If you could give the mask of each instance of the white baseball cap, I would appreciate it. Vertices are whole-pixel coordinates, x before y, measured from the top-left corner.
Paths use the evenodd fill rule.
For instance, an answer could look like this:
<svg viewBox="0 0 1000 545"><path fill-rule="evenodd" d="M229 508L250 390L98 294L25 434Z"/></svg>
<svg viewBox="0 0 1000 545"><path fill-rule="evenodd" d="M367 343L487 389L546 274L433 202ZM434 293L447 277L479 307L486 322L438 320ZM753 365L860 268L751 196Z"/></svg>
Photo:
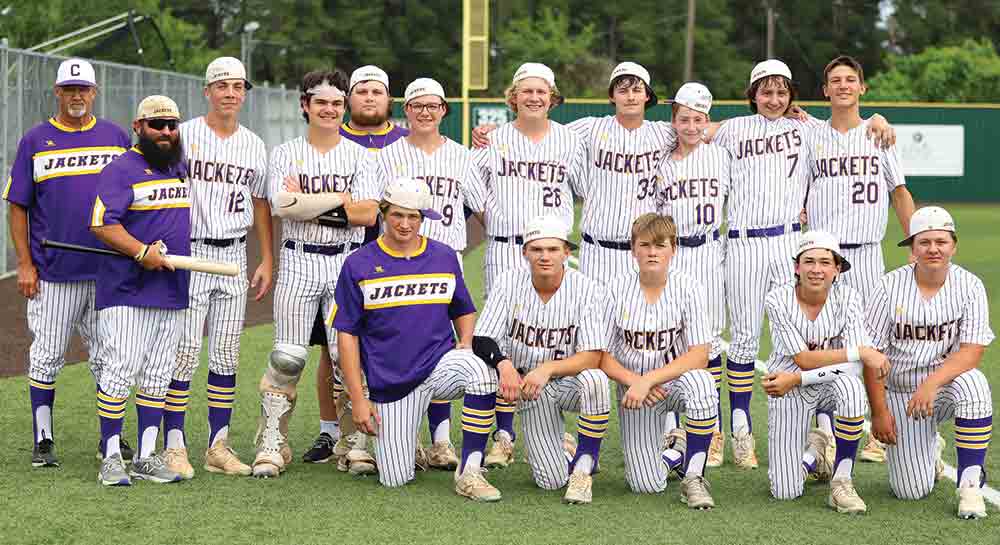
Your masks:
<svg viewBox="0 0 1000 545"><path fill-rule="evenodd" d="M750 85L762 78L774 75L784 76L791 81L792 77L789 67L782 61L775 59L768 59L757 64L750 73Z"/></svg>
<svg viewBox="0 0 1000 545"><path fill-rule="evenodd" d="M556 216L548 215L543 215L535 218L528 223L526 230L523 236L523 241L525 245L535 240L550 238L554 238L562 240L566 242L572 250L577 250L577 245L570 241L569 236L571 228L565 224L563 220Z"/></svg>
<svg viewBox="0 0 1000 545"><path fill-rule="evenodd" d="M377 81L383 84L388 92L389 86L389 79L387 73L380 68L374 65L366 65L355 70L351 75L349 92L359 83L367 81Z"/></svg>
<svg viewBox="0 0 1000 545"><path fill-rule="evenodd" d="M174 101L168 97L160 95L152 95L143 99L139 104L136 115L136 120L150 119L155 118L167 118L180 119L180 113L178 107Z"/></svg>
<svg viewBox="0 0 1000 545"><path fill-rule="evenodd" d="M899 247L911 245L914 237L918 234L929 231L940 230L955 233L955 224L951 215L944 208L936 206L927 206L919 209L911 216L909 230L910 236L898 243Z"/></svg>
<svg viewBox="0 0 1000 545"><path fill-rule="evenodd" d="M512 83L516 83L524 79L534 77L542 79L551 87L555 87L555 76L553 71L547 66L540 63L529 62L523 64L518 68L513 77Z"/></svg>
<svg viewBox="0 0 1000 545"><path fill-rule="evenodd" d="M207 86L217 81L232 79L240 79L244 81L246 90L252 89L253 85L249 82L244 65L240 60L233 57L219 57L212 61L206 69L205 84Z"/></svg>
<svg viewBox="0 0 1000 545"><path fill-rule="evenodd" d="M95 72L94 68L88 61L77 58L72 58L62 62L58 68L57 75L56 86L68 86L72 85L81 86L97 86Z"/></svg>
<svg viewBox="0 0 1000 545"><path fill-rule="evenodd" d="M397 178L385 188L382 200L401 207L420 211L427 219L439 220L443 217L432 208L433 198L430 193L428 185L423 181L411 178Z"/></svg>
<svg viewBox="0 0 1000 545"><path fill-rule="evenodd" d="M650 75L647 69L637 63L626 61L617 65L611 73L609 80L609 85L618 77L629 75L637 77L647 84L647 86L651 86L651 80Z"/></svg>
<svg viewBox="0 0 1000 545"><path fill-rule="evenodd" d="M668 100L668 103L675 103L708 115L711 109L713 97L708 88L702 84L695 82L687 82L680 87L673 100Z"/></svg>
<svg viewBox="0 0 1000 545"><path fill-rule="evenodd" d="M795 256L795 262L804 252L815 249L822 249L829 250L841 260L840 273L847 272L851 267L850 263L843 257L840 245L836 237L826 231L816 230L810 230L801 236Z"/></svg>
<svg viewBox="0 0 1000 545"><path fill-rule="evenodd" d="M446 100L444 89L436 80L429 78L418 78L409 84L406 88L404 94L404 104L418 97L430 95L440 97L442 101Z"/></svg>

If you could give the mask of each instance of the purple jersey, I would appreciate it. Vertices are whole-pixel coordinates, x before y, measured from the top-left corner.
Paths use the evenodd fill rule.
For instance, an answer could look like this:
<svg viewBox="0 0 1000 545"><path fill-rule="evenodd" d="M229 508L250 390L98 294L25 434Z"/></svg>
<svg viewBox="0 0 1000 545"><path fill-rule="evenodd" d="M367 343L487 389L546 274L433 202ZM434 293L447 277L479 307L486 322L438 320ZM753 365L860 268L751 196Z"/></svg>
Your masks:
<svg viewBox="0 0 1000 545"><path fill-rule="evenodd" d="M90 225L94 227L119 224L130 234L145 245L161 239L167 246L169 254L189 256L191 229L189 184L186 180L186 167L183 162L164 172L153 170L137 148L133 147L109 164L100 174ZM126 306L168 309L182 309L188 307L189 272L185 270L167 271L148 271L129 258L104 257L99 260L96 293L96 306L98 310L114 306Z"/></svg>
<svg viewBox="0 0 1000 545"><path fill-rule="evenodd" d="M341 135L366 148L371 151L377 151L391 144L401 138L409 135L409 130L405 128L395 125L390 121L385 129L372 132L361 131L351 128L346 122L341 125L340 132Z"/></svg>
<svg viewBox="0 0 1000 545"><path fill-rule="evenodd" d="M29 213L29 241L31 257L41 279L50 282L62 282L94 280L97 274L96 260L85 254L41 247L41 240L46 239L88 246L99 246L98 241L88 228L98 177L102 169L130 146L129 136L113 122L92 118L91 122L79 130L71 128L51 119L30 129L20 141L3 197L10 202L24 207Z"/></svg>
<svg viewBox="0 0 1000 545"><path fill-rule="evenodd" d="M476 310L465 284L455 251L444 244L422 236L422 245L416 254L408 258L399 255L384 245L381 238L364 246L347 257L336 285L332 328L359 337L361 365L368 382L371 400L382 403L389 403L405 397L429 376L443 355L455 346L451 321Z"/></svg>

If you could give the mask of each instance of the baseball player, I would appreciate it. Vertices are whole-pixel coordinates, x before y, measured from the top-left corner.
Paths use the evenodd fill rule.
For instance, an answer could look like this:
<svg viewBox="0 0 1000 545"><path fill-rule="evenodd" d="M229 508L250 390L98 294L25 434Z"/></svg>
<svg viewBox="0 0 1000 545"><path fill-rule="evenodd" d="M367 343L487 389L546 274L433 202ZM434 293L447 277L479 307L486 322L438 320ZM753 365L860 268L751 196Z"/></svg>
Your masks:
<svg viewBox="0 0 1000 545"><path fill-rule="evenodd" d="M686 433L675 431L686 443L681 498L691 509L711 509L715 504L704 476L705 462L718 414L718 395L712 375L706 369L712 337L710 318L704 311L705 291L696 278L671 265L678 239L676 226L669 217L649 212L635 220L632 230L632 252L639 272L619 279L611 285L613 327L608 353L604 355L600 368L618 384L619 413L626 481L635 493L659 493L666 488L671 453L661 453L659 440L664 435L667 411L686 412Z"/></svg>
<svg viewBox="0 0 1000 545"><path fill-rule="evenodd" d="M866 387L869 392L881 388L879 380L888 373L888 361L884 355L871 347L860 293L837 279L853 267L844 257L834 236L824 231L811 230L802 237L794 256L796 283L781 286L768 293L765 303L774 348L768 360L768 374L763 377L763 386L768 395L768 432L769 474L771 493L776 499L793 499L802 495L807 474L812 474L822 481L831 480L828 505L841 513L866 513L867 507L853 486L852 471L866 411ZM808 431L812 413L821 410L836 414L833 435L820 428ZM831 457L833 440L835 444L835 457ZM860 380L864 368L865 381Z"/></svg>
<svg viewBox="0 0 1000 545"><path fill-rule="evenodd" d="M818 125L815 131L813 157L807 191L806 208L810 228L827 231L838 239L845 256L852 264L852 273L843 277L842 281L858 290L866 302L885 273L881 244L886 232L888 209L890 201L905 234L914 210L913 198L907 188L896 147L882 148L866 137L866 123L860 116L860 98L866 91L863 68L856 60L848 56L839 56L831 61L824 70L824 94L830 101L832 115L828 121ZM884 448L869 434L869 439L858 458L864 461L885 462ZM819 416L821 426L829 429L830 416Z"/></svg>
<svg viewBox="0 0 1000 545"><path fill-rule="evenodd" d="M380 67L368 65L357 69L351 74L348 93L348 108L350 120L341 124L340 131L342 136L357 143L371 151L376 152L409 134L409 130L391 123L392 103L388 76ZM334 372L334 360L329 351L325 324L326 316L320 312L316 317L308 344L321 346L316 384L320 415L320 432L311 449L304 454L303 461L309 463L324 463L337 456L339 462L352 447L355 439L363 439L353 432L350 413L341 414L338 422L338 405L342 411L348 410L346 395L340 403L335 402L343 392L343 388ZM378 224L365 230L363 241L371 241L378 233ZM341 437L340 421L350 430ZM338 467L345 469L342 463Z"/></svg>
<svg viewBox="0 0 1000 545"><path fill-rule="evenodd" d="M85 227L93 204L92 200L100 170L131 145L128 135L116 125L93 116L93 104L98 90L93 67L82 59L70 59L59 64L54 91L59 105L56 115L26 132L20 141L3 196L8 202L8 219L12 242L17 255L18 292L28 299L27 325L34 338L29 353L28 377L33 427L32 467L55 467L60 465L54 447L53 415L56 379L65 362L65 352L74 326L89 349L91 367L95 380L99 378L97 316L94 304L97 263L92 257L43 249L40 243L45 238L89 246L97 246L97 240Z"/></svg>
<svg viewBox="0 0 1000 545"><path fill-rule="evenodd" d="M899 244L910 247L914 263L892 271L883 277L869 304L867 318L875 346L884 351L892 365L884 389L870 395L873 435L886 444L890 489L900 499L919 499L928 495L934 486L936 453L935 442L938 425L953 418L958 465L957 474L958 516L966 519L986 517L986 511L981 488L986 478L984 464L992 429L992 406L991 389L983 372L978 369L985 349L995 338L990 326L987 294L982 281L972 273L951 262L957 249L956 225L950 214L944 208L929 206L918 209L911 218L909 236Z"/></svg>
<svg viewBox="0 0 1000 545"><path fill-rule="evenodd" d="M493 419L497 385L496 376L471 350L476 310L462 277L462 268L451 247L419 234L423 221L443 219L431 206L433 199L425 181L401 177L387 187L379 207L384 223L384 235L347 258L337 285L333 324L338 332L342 371L352 403L353 419L359 430L377 437L376 456L380 482L387 487L400 487L413 479L418 425L432 398L451 399L464 395L462 460L455 468L455 492L476 501L498 501L502 495L482 476L481 460ZM361 374L363 368L372 400L365 399ZM452 327L459 337L456 344Z"/></svg>
<svg viewBox="0 0 1000 545"><path fill-rule="evenodd" d="M180 114L174 101L167 97L154 95L140 101L133 127L139 143L107 165L100 174L90 222L91 229L100 241L126 256L133 256L136 263L113 257L99 258L95 303L99 312L98 327L101 340L99 360L103 363L97 395L97 412L101 422L103 460L98 477L100 483L111 486L130 485L132 478L160 483L177 482L183 477L167 468L162 455L154 453L168 386L175 367L181 318L189 299L189 272L174 269L164 260L164 254L190 255L191 240L190 193L178 126ZM121 427L127 400L133 385L138 419L138 442L130 473L126 473L120 450Z"/></svg>
<svg viewBox="0 0 1000 545"><path fill-rule="evenodd" d="M257 451L252 473L258 477L277 477L291 460L291 450L287 442L287 428L296 399L296 386L306 362L309 336L317 312L329 312L332 307L336 281L347 254L359 246L364 226L375 222L378 195L356 183L360 173L371 167L371 155L365 148L342 136L339 131L346 106L347 76L339 71L312 71L302 78L300 106L308 126L307 134L279 146L273 151L269 166L269 193L275 214L282 217L282 235L278 277L274 294L275 340L268 367L260 384L262 411L257 434ZM336 338L328 333L330 353L336 353Z"/></svg>
<svg viewBox="0 0 1000 545"><path fill-rule="evenodd" d="M230 57L220 57L208 65L204 91L209 107L207 115L181 123L180 129L187 161L192 205L192 255L203 259L240 264L241 274L235 277L226 277L199 272L191 272L190 304L183 314L177 365L168 390L164 414L165 458L168 467L186 479L193 478L194 471L188 459L184 423L192 378L200 360L202 333L208 319L209 345L209 369L206 394L208 409L209 435L204 467L207 471L232 475L250 475L251 468L239 460L227 443L235 392L241 334L243 329L247 294L246 261L246 238L250 226L255 223L262 259L249 284L257 289L255 299L260 300L270 288L273 268L271 214L267 198L266 147L258 136L239 123L239 113L251 84L240 60Z"/></svg>
<svg viewBox="0 0 1000 545"><path fill-rule="evenodd" d="M723 281L723 246L720 236L723 207L729 192L731 160L730 153L719 145L702 142L703 133L710 123L711 93L704 85L690 81L679 88L672 102L671 122L677 135L677 146L665 159L657 171L656 205L658 213L672 218L676 225L677 239L670 267L700 280L705 290L711 339L707 369L714 379L717 394L721 391L722 369L722 347L721 332L725 325L725 295ZM708 467L722 466L724 456L724 437L721 432L721 403L718 408L719 417L712 438L706 463Z"/></svg>
<svg viewBox="0 0 1000 545"><path fill-rule="evenodd" d="M404 111L410 127L410 134L382 150L377 156L374 169L365 174L372 176L377 187L385 187L393 180L399 177L418 179L427 184L432 197L432 206L443 216L440 221L422 222L420 230L421 235L444 243L455 251L460 262L466 245L466 219L463 212L470 187L479 182L479 172L468 149L440 134L440 124L449 111L443 88L436 80L419 77L407 86L404 97ZM418 465L423 463L434 468L454 470L459 462L450 441L450 402L446 400L432 400L427 411L432 445L425 453L426 461L418 460Z"/></svg>
<svg viewBox="0 0 1000 545"><path fill-rule="evenodd" d="M609 377L598 368L610 334L608 291L604 286L575 270L566 267L565 263L575 245L569 242L569 227L558 215L541 215L529 222L523 234L522 254L530 269L515 268L499 277L476 327L476 340L485 361L497 368L500 380L499 394L509 403L519 403L528 459L536 485L548 491L566 487L564 501L568 503L590 503L592 499L592 474L597 466L601 442L607 429L610 406ZM563 411L578 412L578 445L571 459L565 453Z"/></svg>
<svg viewBox="0 0 1000 545"><path fill-rule="evenodd" d="M578 187L585 175L586 149L580 137L571 129L548 118L548 111L562 103L552 70L543 64L528 62L519 67L505 93L507 106L516 114L516 120L502 126L493 133L489 147L474 150L473 157L480 170L482 181L470 191L468 206L475 212L483 214L486 239L484 258L484 294L488 298L498 277L510 269L526 269L527 263L523 257L523 235L529 221L540 215L554 215L570 226L574 223L573 187ZM497 400L497 432L486 462L488 467L505 466L513 461L513 447L516 436L513 428L514 406L506 400Z"/></svg>
<svg viewBox="0 0 1000 545"><path fill-rule="evenodd" d="M764 299L767 291L792 280L793 271L787 256L794 254L802 226L799 219L810 169L813 127L820 123L811 117L806 121L785 117L797 94L788 67L780 60L770 59L757 64L751 72L746 95L754 115L734 118L724 122L715 134L714 141L728 151L733 158L730 195L726 213L728 229L727 233L725 279L733 339L727 353L726 371L730 402L733 455L737 467L757 468L753 431L749 408L752 391L755 360L758 352ZM883 131L887 126L882 118L869 129Z"/></svg>

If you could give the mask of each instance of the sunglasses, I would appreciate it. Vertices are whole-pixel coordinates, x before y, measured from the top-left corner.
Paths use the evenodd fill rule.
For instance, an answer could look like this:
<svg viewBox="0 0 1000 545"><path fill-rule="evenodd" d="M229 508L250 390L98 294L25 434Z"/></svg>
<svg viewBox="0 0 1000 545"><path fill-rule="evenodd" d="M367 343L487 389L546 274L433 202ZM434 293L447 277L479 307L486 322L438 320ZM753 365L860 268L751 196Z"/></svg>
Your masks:
<svg viewBox="0 0 1000 545"><path fill-rule="evenodd" d="M167 128L171 131L177 130L178 125L178 121L173 119L153 119L151 120L147 120L146 123L148 127L154 130L161 131L165 128Z"/></svg>

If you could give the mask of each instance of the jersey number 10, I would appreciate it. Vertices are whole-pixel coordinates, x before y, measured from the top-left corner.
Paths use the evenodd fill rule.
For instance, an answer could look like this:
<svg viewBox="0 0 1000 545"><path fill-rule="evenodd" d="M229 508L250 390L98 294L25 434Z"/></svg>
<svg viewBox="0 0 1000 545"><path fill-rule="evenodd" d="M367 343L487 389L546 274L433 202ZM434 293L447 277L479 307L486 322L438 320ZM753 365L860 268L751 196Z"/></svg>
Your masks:
<svg viewBox="0 0 1000 545"><path fill-rule="evenodd" d="M715 221L715 209L712 203L697 204L695 209L696 215L696 224L707 225L713 225Z"/></svg>

